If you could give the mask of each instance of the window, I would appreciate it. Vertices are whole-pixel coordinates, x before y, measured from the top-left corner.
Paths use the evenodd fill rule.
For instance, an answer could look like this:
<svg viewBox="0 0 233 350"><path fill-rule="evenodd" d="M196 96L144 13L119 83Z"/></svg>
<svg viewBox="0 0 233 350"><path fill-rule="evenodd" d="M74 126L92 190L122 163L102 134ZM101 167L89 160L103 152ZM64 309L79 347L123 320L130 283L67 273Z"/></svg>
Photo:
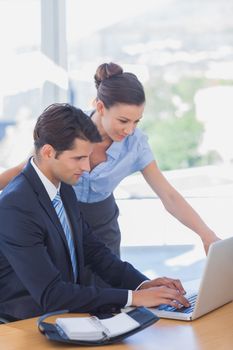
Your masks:
<svg viewBox="0 0 233 350"><path fill-rule="evenodd" d="M120 0L113 6L106 0L96 2L69 0L67 4L68 65L71 93L70 97L72 102L85 109L90 107L90 103L96 94L93 81L93 76L98 65L104 62L113 61L122 65L124 69L136 73L146 87L147 105L142 126L149 135L151 145L161 169L166 170L216 164L233 159L233 148L230 123L233 107L233 20L233 3L227 0L187 1L180 0L166 1L146 1Z"/></svg>
<svg viewBox="0 0 233 350"><path fill-rule="evenodd" d="M62 27L62 19L57 18L64 2L61 0L56 1L36 0L0 0L0 38L1 46L0 69L0 145L1 149L0 160L0 167L5 168L15 165L20 161L24 160L31 153L32 147L32 132L34 125L36 119L44 107L53 102L66 101L66 92L68 84L67 74L65 70L65 64L61 54L58 50L61 43L63 44L63 51L66 56L64 40L65 33ZM60 37L58 40L55 34ZM61 28L62 34L59 36Z"/></svg>
<svg viewBox="0 0 233 350"><path fill-rule="evenodd" d="M183 0L143 1L120 0L113 6L109 1L101 0L97 2L70 0L67 5L68 72L70 83L70 101L83 109L90 109L92 100L96 95L93 78L97 66L102 63L111 61L121 64L124 69L136 73L144 85L147 98L146 112L140 125L147 133L157 161L162 170L167 171L166 175L199 212L208 223L213 223L212 227L222 234L229 232L231 223L231 214L227 210L225 223L218 217L219 205L233 200L225 195L232 193L232 178L228 170L223 169L219 172L217 166L233 160L233 140L231 136L231 119L233 108L233 3L227 0L187 1ZM164 211L162 205L151 192L141 177L132 177L122 182L116 192L121 211L120 223L124 234L122 244L129 245L158 244L190 241L191 236L184 227ZM143 219L139 218L143 207ZM193 167L175 172L173 170ZM130 220L133 211L135 220ZM144 220L148 223L145 228Z"/></svg>
<svg viewBox="0 0 233 350"><path fill-rule="evenodd" d="M1 149L0 160L0 166L7 167L14 164L30 150L31 144L31 134L33 119L40 109L41 89L42 82L38 67L42 58L40 52L40 1L36 0L25 0L19 1L15 0L5 1L0 1L0 35L1 47L0 70L1 79L0 80L0 145Z"/></svg>

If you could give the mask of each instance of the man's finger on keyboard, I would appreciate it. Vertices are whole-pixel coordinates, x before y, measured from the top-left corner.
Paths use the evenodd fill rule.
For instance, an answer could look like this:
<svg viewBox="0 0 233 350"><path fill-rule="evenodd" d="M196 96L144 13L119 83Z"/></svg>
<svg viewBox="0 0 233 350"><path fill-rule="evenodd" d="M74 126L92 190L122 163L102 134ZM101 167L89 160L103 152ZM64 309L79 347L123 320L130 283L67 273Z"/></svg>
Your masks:
<svg viewBox="0 0 233 350"><path fill-rule="evenodd" d="M189 301L178 291L171 289L169 290L171 291L167 290L167 292L163 295L167 298L169 298L171 303L168 304L172 306L175 301L177 304L181 304L186 307L189 307L190 305Z"/></svg>
<svg viewBox="0 0 233 350"><path fill-rule="evenodd" d="M161 278L161 280L162 284L170 288L177 290L182 294L186 294L186 292L183 287L181 281L179 279L175 279L165 277Z"/></svg>

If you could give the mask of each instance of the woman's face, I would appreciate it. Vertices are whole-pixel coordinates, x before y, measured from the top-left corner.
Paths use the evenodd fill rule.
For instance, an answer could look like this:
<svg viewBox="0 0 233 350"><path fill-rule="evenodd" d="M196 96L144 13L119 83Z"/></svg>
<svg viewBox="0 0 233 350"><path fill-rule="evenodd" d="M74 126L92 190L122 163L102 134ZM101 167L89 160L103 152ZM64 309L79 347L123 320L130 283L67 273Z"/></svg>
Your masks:
<svg viewBox="0 0 233 350"><path fill-rule="evenodd" d="M108 109L103 106L101 117L101 121L102 127L104 131L107 135L109 137L114 141L122 141L124 138L133 133L138 123L142 117L144 109L144 104L140 105L141 106L133 105L122 104L118 104L113 106Z"/></svg>

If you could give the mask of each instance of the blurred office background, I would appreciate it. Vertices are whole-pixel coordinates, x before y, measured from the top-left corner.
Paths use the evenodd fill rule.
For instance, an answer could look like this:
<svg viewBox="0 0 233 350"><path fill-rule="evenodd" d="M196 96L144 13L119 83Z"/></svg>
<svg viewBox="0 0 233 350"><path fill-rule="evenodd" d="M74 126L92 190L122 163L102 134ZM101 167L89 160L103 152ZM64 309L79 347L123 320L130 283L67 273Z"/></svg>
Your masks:
<svg viewBox="0 0 233 350"><path fill-rule="evenodd" d="M109 1L71 0L0 0L0 40L1 46L0 71L0 168L5 169L25 159L32 149L32 131L36 118L47 105L54 102L69 102L84 109L90 109L95 95L93 76L98 64L111 61L121 64L124 69L135 73L144 84L147 100L145 114L140 126L147 133L157 161L165 175L197 210L208 224L223 238L233 235L233 144L232 129L233 105L233 0L146 0L142 1L128 0ZM137 259L143 250L148 255L143 264L144 269L161 258L158 273L166 273L167 269L183 269L192 263L194 274L198 274L204 258L204 251L196 235L175 220L165 211L157 197L152 193L138 173L123 181L115 192L121 212L120 221L122 232L122 257L130 257L137 265L143 263ZM148 271L153 275L158 271Z"/></svg>

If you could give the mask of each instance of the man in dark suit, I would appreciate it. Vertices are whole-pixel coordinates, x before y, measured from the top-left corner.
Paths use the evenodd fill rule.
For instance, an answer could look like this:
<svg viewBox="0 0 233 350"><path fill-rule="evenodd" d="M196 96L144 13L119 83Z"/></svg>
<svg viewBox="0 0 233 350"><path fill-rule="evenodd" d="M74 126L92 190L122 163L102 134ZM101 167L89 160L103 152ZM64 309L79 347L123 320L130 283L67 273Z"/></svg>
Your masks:
<svg viewBox="0 0 233 350"><path fill-rule="evenodd" d="M118 308L128 305L141 306L150 306L166 303L173 305L189 305L183 294L183 288L179 281L167 278L156 279L151 281L128 263L121 261L115 256L92 234L80 215L72 185L76 183L84 171L90 171L89 157L94 143L101 142L101 137L96 127L91 120L80 110L67 104L55 104L48 107L38 119L34 131L35 154L23 170L4 190L0 196L0 312L20 319L36 316L48 312L63 309L67 309L73 312L86 312L95 311L105 307ZM82 285L84 264L91 265L92 269L113 288L102 288ZM56 207L56 199L59 191L59 201L60 209Z"/></svg>

